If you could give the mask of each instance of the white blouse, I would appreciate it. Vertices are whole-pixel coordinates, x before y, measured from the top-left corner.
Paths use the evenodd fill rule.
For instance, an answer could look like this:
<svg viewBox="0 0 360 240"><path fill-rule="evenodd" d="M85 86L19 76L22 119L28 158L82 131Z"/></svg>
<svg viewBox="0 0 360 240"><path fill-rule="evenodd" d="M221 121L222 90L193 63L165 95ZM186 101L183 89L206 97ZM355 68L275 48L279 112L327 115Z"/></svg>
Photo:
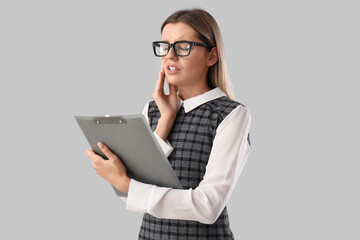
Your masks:
<svg viewBox="0 0 360 240"><path fill-rule="evenodd" d="M126 208L133 211L147 213L159 218L192 220L207 224L211 224L215 222L225 207L250 153L250 147L247 139L250 127L251 119L251 115L249 109L240 105L233 110L218 126L204 176L198 187L194 189L175 189L146 184L131 179L129 188L128 197L123 199L126 203ZM185 112L188 112L202 104L222 96L226 96L224 92L219 88L215 88L205 93L183 101L179 97L179 105L184 107ZM173 149L168 141L164 141L154 132L155 137L159 142L166 156L170 155ZM148 107L149 103L147 103L143 111L144 116L148 121Z"/></svg>

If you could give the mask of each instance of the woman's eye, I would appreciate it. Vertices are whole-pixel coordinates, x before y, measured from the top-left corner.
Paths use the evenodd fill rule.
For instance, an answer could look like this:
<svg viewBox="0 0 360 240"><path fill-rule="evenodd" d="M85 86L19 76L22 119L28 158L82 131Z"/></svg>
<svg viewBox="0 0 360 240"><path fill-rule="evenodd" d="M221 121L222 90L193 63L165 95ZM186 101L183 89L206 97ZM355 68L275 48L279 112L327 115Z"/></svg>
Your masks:
<svg viewBox="0 0 360 240"><path fill-rule="evenodd" d="M189 45L187 44L179 44L177 47L178 50L181 51L188 51L189 49Z"/></svg>

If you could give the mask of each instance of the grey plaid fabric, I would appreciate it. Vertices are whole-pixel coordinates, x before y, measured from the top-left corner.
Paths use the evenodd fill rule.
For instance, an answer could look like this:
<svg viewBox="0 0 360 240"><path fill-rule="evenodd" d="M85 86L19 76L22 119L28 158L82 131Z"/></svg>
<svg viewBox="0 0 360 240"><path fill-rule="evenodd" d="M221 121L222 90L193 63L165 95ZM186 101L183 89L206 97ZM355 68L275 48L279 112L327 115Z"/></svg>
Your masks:
<svg viewBox="0 0 360 240"><path fill-rule="evenodd" d="M196 188L203 178L211 150L217 127L228 114L238 106L243 105L224 96L205 103L187 113L186 114L182 106L177 113L176 119L168 136L168 140L174 149L168 159L184 189ZM196 221L165 219L157 218L149 214L144 214L142 223L139 235L139 239L219 239L234 239L230 226L226 206L214 224L203 224ZM153 101L149 103L148 115L150 125L153 131L155 130L160 114L155 102Z"/></svg>

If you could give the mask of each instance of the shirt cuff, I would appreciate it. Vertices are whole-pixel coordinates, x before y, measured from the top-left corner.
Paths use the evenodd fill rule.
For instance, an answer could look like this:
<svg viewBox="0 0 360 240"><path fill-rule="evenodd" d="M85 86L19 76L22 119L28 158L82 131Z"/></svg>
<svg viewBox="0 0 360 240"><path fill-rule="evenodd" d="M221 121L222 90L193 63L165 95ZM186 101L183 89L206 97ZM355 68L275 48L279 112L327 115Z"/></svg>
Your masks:
<svg viewBox="0 0 360 240"><path fill-rule="evenodd" d="M147 212L151 197L153 191L154 185L146 184L137 181L133 179L131 179L128 193L126 205L126 209L129 210L137 212L145 213Z"/></svg>
<svg viewBox="0 0 360 240"><path fill-rule="evenodd" d="M167 158L170 155L173 150L173 148L170 144L168 140L165 142L160 136L159 137L155 131L154 130L154 135L163 151Z"/></svg>

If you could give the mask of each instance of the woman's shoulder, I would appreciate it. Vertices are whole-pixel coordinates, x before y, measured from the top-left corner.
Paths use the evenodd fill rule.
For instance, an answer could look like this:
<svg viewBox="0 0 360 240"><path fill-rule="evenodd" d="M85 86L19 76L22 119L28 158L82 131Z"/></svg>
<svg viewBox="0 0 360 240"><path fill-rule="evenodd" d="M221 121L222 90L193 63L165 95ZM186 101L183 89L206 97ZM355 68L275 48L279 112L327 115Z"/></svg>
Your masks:
<svg viewBox="0 0 360 240"><path fill-rule="evenodd" d="M237 101L233 100L226 96L222 96L206 103L206 105L212 109L212 111L216 112L217 114L221 115L222 118L224 118L230 113L234 110L239 107L243 108L247 108L245 105Z"/></svg>
<svg viewBox="0 0 360 240"><path fill-rule="evenodd" d="M148 102L148 113L151 114L157 113L159 112L156 102L153 100L152 100Z"/></svg>

